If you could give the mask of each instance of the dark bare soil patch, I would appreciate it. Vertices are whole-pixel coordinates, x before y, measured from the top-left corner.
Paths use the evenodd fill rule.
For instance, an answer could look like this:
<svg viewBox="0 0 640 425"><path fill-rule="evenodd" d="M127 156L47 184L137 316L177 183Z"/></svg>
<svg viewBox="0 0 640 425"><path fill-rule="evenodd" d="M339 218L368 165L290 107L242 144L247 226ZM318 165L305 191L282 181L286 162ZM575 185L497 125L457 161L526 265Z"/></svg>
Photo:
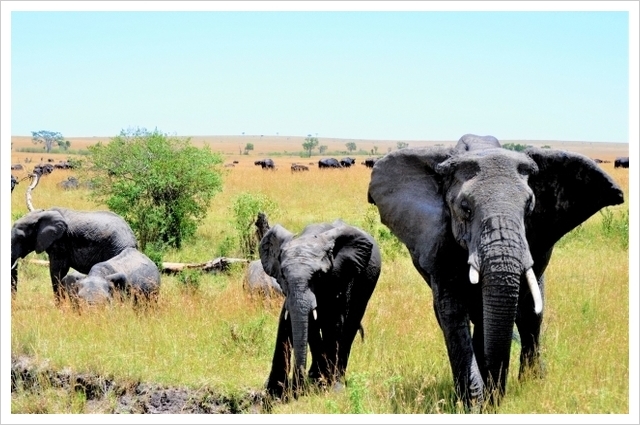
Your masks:
<svg viewBox="0 0 640 425"><path fill-rule="evenodd" d="M11 392L26 392L37 393L48 388L57 388L72 392L81 392L87 401L88 413L117 414L227 414L262 413L263 392L251 390L244 394L232 395L225 395L208 388L190 389L182 387L168 387L149 383L133 382L118 382L113 379L89 373L79 373L69 370L55 371L42 364L38 364L27 356L12 356L11 379Z"/></svg>

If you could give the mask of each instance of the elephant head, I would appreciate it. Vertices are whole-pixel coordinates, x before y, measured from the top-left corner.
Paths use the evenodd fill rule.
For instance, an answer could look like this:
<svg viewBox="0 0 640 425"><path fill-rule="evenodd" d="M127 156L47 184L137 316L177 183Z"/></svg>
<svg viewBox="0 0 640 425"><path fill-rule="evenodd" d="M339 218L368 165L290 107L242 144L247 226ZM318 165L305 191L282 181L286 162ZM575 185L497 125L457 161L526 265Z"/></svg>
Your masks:
<svg viewBox="0 0 640 425"><path fill-rule="evenodd" d="M37 210L29 213L15 222L12 228L11 235L11 260L12 268L15 268L18 259L23 258L31 252L41 253L45 251L57 240L61 238L66 234L68 227L66 220L60 213L54 210Z"/></svg>
<svg viewBox="0 0 640 425"><path fill-rule="evenodd" d="M259 250L264 271L277 280L285 297L281 320L290 321L290 333L295 363L293 378L293 389L296 394L303 386L306 371L307 345L310 341L310 320L323 322L321 314L341 316L345 321L345 312L336 313L340 308L337 304L344 301L345 294L353 281L366 269L370 268L370 261L379 261L379 254L373 242L364 232L338 220L333 223L328 223L308 225L297 237L280 225L273 226L265 235L261 241ZM365 309L353 301L353 311L360 311L360 316L355 318L354 337ZM373 289L361 295L353 295L354 300L358 297L365 298L364 306ZM374 287L379 273L379 263L376 271L372 271ZM319 303L333 303L320 309ZM312 346L314 362L320 361L316 357ZM314 324L314 332L318 332L319 326Z"/></svg>
<svg viewBox="0 0 640 425"><path fill-rule="evenodd" d="M64 289L74 302L78 301L82 301L89 305L98 305L112 301L115 293L125 291L127 280L125 273L117 272L106 276L96 275L85 275L78 273L71 273L63 278L62 283Z"/></svg>
<svg viewBox="0 0 640 425"><path fill-rule="evenodd" d="M402 149L389 154L377 161L373 169L368 194L369 201L377 206L382 222L407 246L415 266L433 290L436 316L444 334L457 392L468 405L473 400L483 402L487 393L498 398L505 393L513 326L517 323L523 340L521 362L536 362L539 354L538 344L543 305L543 273L549 261L554 244L565 234L603 207L623 203L623 192L593 161L580 155L562 151L530 148L523 153L503 149L495 138L464 135L455 148ZM474 324L473 339L470 334L469 320Z"/></svg>

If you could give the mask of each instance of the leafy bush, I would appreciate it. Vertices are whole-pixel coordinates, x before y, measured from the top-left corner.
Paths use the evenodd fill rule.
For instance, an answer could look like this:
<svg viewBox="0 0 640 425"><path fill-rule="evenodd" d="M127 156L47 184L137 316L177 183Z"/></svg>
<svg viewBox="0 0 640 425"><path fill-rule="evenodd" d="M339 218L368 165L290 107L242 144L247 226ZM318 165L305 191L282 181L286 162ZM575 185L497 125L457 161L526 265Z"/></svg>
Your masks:
<svg viewBox="0 0 640 425"><path fill-rule="evenodd" d="M253 258L257 251L257 245L259 241L255 238L255 232L254 223L259 212L262 212L269 216L277 210L277 204L265 195L244 192L236 196L232 204L233 218L233 225L236 230L240 246L240 253L246 258Z"/></svg>
<svg viewBox="0 0 640 425"><path fill-rule="evenodd" d="M604 235L608 237L618 239L624 248L628 250L629 236L629 210L623 211L621 215L617 215L612 212L610 208L604 208L598 212L602 218L601 224Z"/></svg>
<svg viewBox="0 0 640 425"><path fill-rule="evenodd" d="M206 215L211 199L222 187L222 171L218 167L223 161L220 155L212 152L208 145L200 149L191 145L189 138L168 137L157 130L150 132L145 129L122 130L121 133L106 144L98 143L90 147L93 177L93 197L105 203L110 209L123 217L131 226L143 251L148 243L159 243L169 247L181 248L184 241L194 235L198 225Z"/></svg>
<svg viewBox="0 0 640 425"><path fill-rule="evenodd" d="M526 150L530 146L522 144L510 143L506 143L502 145L503 148L515 151L521 152Z"/></svg>
<svg viewBox="0 0 640 425"><path fill-rule="evenodd" d="M177 278L182 290L189 292L194 292L198 290L203 272L197 269L186 269L178 272Z"/></svg>

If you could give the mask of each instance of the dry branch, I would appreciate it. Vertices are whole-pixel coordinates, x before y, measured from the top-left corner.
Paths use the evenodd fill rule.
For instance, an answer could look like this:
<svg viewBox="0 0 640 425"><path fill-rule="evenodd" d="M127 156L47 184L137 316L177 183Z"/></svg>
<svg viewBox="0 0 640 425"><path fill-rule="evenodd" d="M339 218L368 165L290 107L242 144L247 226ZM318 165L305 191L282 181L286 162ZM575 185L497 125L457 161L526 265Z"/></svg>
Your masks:
<svg viewBox="0 0 640 425"><path fill-rule="evenodd" d="M31 193L31 191L37 186L39 179L39 175L38 173L29 174L31 178L32 176L32 181L26 191L26 199L27 207L30 212L35 210L32 204Z"/></svg>
<svg viewBox="0 0 640 425"><path fill-rule="evenodd" d="M233 258L219 257L203 263L187 263L163 262L160 272L164 274L175 274L188 269L198 269L209 273L227 271L230 265L231 264L240 262L245 263L249 263L249 260L238 258ZM50 261L36 259L32 259L28 262L35 264L48 266Z"/></svg>

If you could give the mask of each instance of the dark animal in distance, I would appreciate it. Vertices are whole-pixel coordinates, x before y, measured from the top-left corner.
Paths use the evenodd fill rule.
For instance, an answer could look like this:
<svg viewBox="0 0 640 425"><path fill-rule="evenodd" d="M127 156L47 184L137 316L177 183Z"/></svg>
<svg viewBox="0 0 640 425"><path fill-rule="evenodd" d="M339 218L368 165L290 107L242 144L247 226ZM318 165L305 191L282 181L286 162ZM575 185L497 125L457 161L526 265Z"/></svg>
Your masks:
<svg viewBox="0 0 640 425"><path fill-rule="evenodd" d="M254 162L254 165L259 165L264 169L275 169L275 165L273 160L268 158L266 159L258 160Z"/></svg>
<svg viewBox="0 0 640 425"><path fill-rule="evenodd" d="M52 164L45 163L41 163L37 165L33 168L33 173L37 174L41 176L53 173L54 167Z"/></svg>
<svg viewBox="0 0 640 425"><path fill-rule="evenodd" d="M64 190L71 190L78 189L79 187L79 183L78 179L74 176L70 176L65 180L63 180L58 183L58 186Z"/></svg>
<svg viewBox="0 0 640 425"><path fill-rule="evenodd" d="M340 159L340 163L343 167L348 168L355 164L355 158L347 157Z"/></svg>
<svg viewBox="0 0 640 425"><path fill-rule="evenodd" d="M323 158L318 161L318 167L321 168L342 168L342 166L338 160L334 158Z"/></svg>
<svg viewBox="0 0 640 425"><path fill-rule="evenodd" d="M23 164L12 164L11 166L11 170L22 170L25 168L21 165Z"/></svg>
<svg viewBox="0 0 640 425"><path fill-rule="evenodd" d="M12 173L11 178L11 191L13 191L15 187L18 183L18 181L14 175Z"/></svg>
<svg viewBox="0 0 640 425"><path fill-rule="evenodd" d="M305 165L301 164L297 164L295 163L291 165L291 170L292 172L301 171L309 171L309 167Z"/></svg>
<svg viewBox="0 0 640 425"><path fill-rule="evenodd" d="M619 157L615 159L614 164L614 168L629 168L629 157Z"/></svg>
<svg viewBox="0 0 640 425"><path fill-rule="evenodd" d="M373 167L378 159L379 158L367 158L361 163L364 165L368 168L373 168Z"/></svg>

